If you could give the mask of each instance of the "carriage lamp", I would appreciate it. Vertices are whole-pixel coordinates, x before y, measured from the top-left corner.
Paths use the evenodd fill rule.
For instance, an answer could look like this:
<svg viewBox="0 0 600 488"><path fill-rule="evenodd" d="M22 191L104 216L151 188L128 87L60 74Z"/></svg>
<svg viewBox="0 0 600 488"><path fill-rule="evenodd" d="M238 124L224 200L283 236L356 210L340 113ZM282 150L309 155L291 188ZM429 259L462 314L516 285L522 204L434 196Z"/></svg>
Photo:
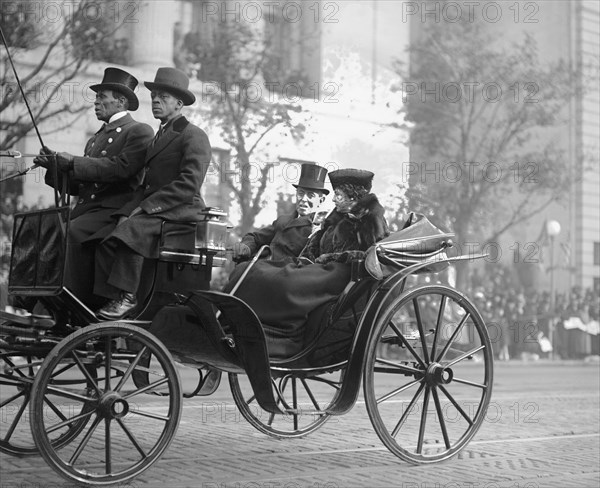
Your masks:
<svg viewBox="0 0 600 488"><path fill-rule="evenodd" d="M554 243L555 237L559 235L561 230L561 226L559 222L555 220L550 220L546 222L546 232L550 240L550 265L549 269L550 273L550 314L548 328L548 338L553 347L549 354L552 360L554 357L554 338L555 316L555 287L554 274L555 270L554 261Z"/></svg>

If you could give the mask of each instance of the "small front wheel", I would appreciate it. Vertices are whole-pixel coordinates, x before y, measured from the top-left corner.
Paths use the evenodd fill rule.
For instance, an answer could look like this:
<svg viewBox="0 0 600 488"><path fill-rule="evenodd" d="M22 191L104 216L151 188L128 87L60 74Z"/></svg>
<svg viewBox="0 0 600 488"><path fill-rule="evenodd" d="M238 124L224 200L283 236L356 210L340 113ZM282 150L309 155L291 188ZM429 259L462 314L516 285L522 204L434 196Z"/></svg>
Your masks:
<svg viewBox="0 0 600 488"><path fill-rule="evenodd" d="M126 481L138 475L159 459L174 437L181 414L181 388L178 372L167 349L151 334L138 327L123 323L114 322L88 326L65 338L49 354L37 373L32 390L30 410L31 429L37 446L44 460L58 473L69 480L96 485L105 485ZM84 421L86 425L77 438L59 451L52 440L58 433ZM152 407L148 406L140 394L167 391L169 395L157 400L153 398ZM45 406L50 400L62 412L60 417L48 416ZM133 372L142 373L149 379L145 386L139 388L133 380ZM149 364L140 360L149 356Z"/></svg>
<svg viewBox="0 0 600 488"><path fill-rule="evenodd" d="M367 410L374 429L386 447L399 458L414 464L425 464L445 460L455 455L471 440L482 424L491 398L493 371L493 357L491 343L483 320L473 305L459 292L446 286L428 285L404 293L390 304L379 317L369 339L364 370L364 390Z"/></svg>

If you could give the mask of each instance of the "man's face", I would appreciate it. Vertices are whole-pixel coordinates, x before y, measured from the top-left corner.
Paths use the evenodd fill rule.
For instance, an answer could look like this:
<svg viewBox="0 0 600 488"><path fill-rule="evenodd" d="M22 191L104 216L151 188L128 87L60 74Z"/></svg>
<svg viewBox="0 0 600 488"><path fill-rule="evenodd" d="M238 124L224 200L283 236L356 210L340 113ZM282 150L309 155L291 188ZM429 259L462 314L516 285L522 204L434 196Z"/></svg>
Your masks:
<svg viewBox="0 0 600 488"><path fill-rule="evenodd" d="M298 187L296 193L296 209L299 216L304 216L316 211L325 198L322 192L301 187Z"/></svg>
<svg viewBox="0 0 600 488"><path fill-rule="evenodd" d="M176 97L165 91L156 90L158 91L151 91L152 111L154 118L160 119L163 124L172 118L178 115L184 103Z"/></svg>
<svg viewBox="0 0 600 488"><path fill-rule="evenodd" d="M111 116L119 112L124 110L123 102L114 96L120 97L118 93L114 93L110 90L99 90L96 94L94 106L96 116L100 121L108 122Z"/></svg>

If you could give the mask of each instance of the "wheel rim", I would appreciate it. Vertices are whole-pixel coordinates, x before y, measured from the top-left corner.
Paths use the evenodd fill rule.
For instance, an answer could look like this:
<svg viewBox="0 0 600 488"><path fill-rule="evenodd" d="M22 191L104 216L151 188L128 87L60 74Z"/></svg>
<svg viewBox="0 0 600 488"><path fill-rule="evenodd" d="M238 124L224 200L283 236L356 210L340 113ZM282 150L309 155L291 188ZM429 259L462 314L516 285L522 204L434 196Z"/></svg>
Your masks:
<svg viewBox="0 0 600 488"><path fill-rule="evenodd" d="M52 350L38 372L33 386L30 405L31 427L36 444L45 460L54 470L67 479L99 485L104 485L131 479L152 465L169 445L175 434L181 413L181 391L178 373L167 350L149 333L135 326L116 323L107 323L87 327L65 339ZM59 450L50 441L52 434L86 418L87 424L75 441ZM54 400L66 419L59 422L44 415L42 406L49 399ZM151 393L155 390L168 391L168 396L159 399L153 398L152 405L145 405L141 393ZM149 379L149 383L142 387L136 386L133 380L133 371L142 371ZM151 355L148 367L141 365L141 357ZM73 388L67 381L78 381ZM56 380L64 380L63 384L55 384Z"/></svg>
<svg viewBox="0 0 600 488"><path fill-rule="evenodd" d="M461 294L455 290L444 286L425 286L405 293L380 315L370 338L365 362L364 383L366 405L372 423L380 439L393 454L411 463L422 464L444 460L458 453L475 434L482 424L491 396L493 372L492 348L484 322L474 306Z"/></svg>
<svg viewBox="0 0 600 488"><path fill-rule="evenodd" d="M296 371L278 372L278 378L272 380L275 397L280 408L289 410L288 414L273 414L262 409L258 403L247 378L233 373L229 373L229 381L234 400L243 417L254 427L261 432L276 438L296 438L305 436L319 428L331 417L327 412L327 407L335 401L342 383L344 369L337 371L319 374L308 374Z"/></svg>

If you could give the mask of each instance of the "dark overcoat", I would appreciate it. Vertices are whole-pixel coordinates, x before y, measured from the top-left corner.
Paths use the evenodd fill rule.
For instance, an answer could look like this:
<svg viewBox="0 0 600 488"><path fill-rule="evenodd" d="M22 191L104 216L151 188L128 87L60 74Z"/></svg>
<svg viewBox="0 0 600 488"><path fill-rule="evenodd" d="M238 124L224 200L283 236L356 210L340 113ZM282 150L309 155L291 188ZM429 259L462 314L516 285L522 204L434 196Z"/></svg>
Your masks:
<svg viewBox="0 0 600 488"><path fill-rule="evenodd" d="M353 209L353 214L344 214L334 211L325 219L320 230L311 238L304 257L309 257L316 264L290 263L274 261L257 261L234 295L249 304L264 325L270 354L275 357L289 357L301 350L304 326L311 312L321 306L336 299L350 280L350 261L363 255L370 246L389 234L383 208L372 194L361 199Z"/></svg>
<svg viewBox="0 0 600 488"><path fill-rule="evenodd" d="M206 133L198 127L192 124L184 117L180 116L168 125L164 133L157 142L148 148L145 160L145 175L142 185L138 190L134 199L117 211L116 215L129 215L136 207L140 207L144 212L128 219L118 226L109 237L119 240L137 253L147 258L157 258L161 225L164 220L191 221L200 220L205 204L201 196L201 188L211 160L211 147Z"/></svg>
<svg viewBox="0 0 600 488"><path fill-rule="evenodd" d="M78 198L75 206L71 212L66 261L65 284L79 299L90 305L96 301L92 294L95 257L94 245L110 233L116 226L117 220L112 214L133 198L143 176L146 149L153 137L153 130L149 125L135 121L129 113L124 116L103 126L86 144L83 157L76 156L70 182L69 193ZM45 182L54 187L53 171L46 171Z"/></svg>
<svg viewBox="0 0 600 488"><path fill-rule="evenodd" d="M137 122L128 114L102 127L87 143L82 157L74 156L74 165L69 193L78 197L76 204L71 213L71 219L75 219L84 214L101 209L112 209L113 212L123 206L131 199L142 178L147 146L153 137L153 130L149 125ZM54 186L52 171L47 171L45 177L46 184Z"/></svg>
<svg viewBox="0 0 600 488"><path fill-rule="evenodd" d="M241 242L249 247L253 256L262 245L269 245L272 252L271 259L276 260L282 260L287 258L298 257L305 246L313 230L313 223L314 213L304 216L299 216L296 211L293 214L283 215L279 217L270 225L249 233L244 236Z"/></svg>

